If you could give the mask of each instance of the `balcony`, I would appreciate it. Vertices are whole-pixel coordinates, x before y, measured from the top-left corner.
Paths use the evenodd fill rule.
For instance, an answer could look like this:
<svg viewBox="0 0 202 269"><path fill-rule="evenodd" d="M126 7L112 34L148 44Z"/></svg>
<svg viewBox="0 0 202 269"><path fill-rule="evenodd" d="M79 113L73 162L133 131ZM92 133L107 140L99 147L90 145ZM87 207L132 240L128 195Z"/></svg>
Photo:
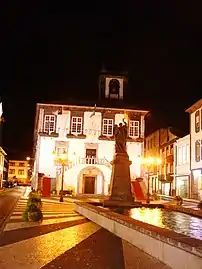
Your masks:
<svg viewBox="0 0 202 269"><path fill-rule="evenodd" d="M87 157L85 158L78 158L78 159L73 161L69 161L69 168L71 168L76 165L80 164L93 165L104 165L109 167L111 166L109 161L104 158L97 158L91 157Z"/></svg>
<svg viewBox="0 0 202 269"><path fill-rule="evenodd" d="M159 175L159 181L161 181L163 183L172 183L174 178L173 174L172 173L168 173L170 174L164 175L165 174Z"/></svg>
<svg viewBox="0 0 202 269"><path fill-rule="evenodd" d="M171 154L169 155L167 155L166 158L166 162L170 164L173 164L174 160L174 156Z"/></svg>

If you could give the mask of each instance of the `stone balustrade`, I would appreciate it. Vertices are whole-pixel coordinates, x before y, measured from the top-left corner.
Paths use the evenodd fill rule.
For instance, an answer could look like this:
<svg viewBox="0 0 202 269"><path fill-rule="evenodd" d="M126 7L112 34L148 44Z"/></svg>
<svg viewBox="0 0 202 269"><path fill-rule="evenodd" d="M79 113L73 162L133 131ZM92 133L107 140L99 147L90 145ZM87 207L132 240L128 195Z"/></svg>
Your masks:
<svg viewBox="0 0 202 269"><path fill-rule="evenodd" d="M94 206L87 203L79 202L75 202L75 211L113 233L134 246L137 247L165 264L174 269L202 269L202 241L162 228L157 227L131 218L127 216L121 215L103 208Z"/></svg>

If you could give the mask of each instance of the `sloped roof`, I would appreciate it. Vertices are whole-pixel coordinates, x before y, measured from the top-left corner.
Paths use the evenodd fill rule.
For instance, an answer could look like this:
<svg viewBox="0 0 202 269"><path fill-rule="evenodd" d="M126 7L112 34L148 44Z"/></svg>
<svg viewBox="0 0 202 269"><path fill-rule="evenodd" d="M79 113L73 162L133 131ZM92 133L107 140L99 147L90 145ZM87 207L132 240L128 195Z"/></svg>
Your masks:
<svg viewBox="0 0 202 269"><path fill-rule="evenodd" d="M192 106L185 110L185 112L192 113L196 111L198 109L202 107L202 97L199 101L195 102Z"/></svg>
<svg viewBox="0 0 202 269"><path fill-rule="evenodd" d="M94 107L96 103L96 105L97 107L120 109L139 110L146 113L146 114L150 111L146 109L139 105L140 106L135 106L134 104L130 104L121 100L82 100L70 99L66 99L68 100L60 101L52 100L41 103L43 102L38 103L40 104L44 104L59 105L81 106Z"/></svg>

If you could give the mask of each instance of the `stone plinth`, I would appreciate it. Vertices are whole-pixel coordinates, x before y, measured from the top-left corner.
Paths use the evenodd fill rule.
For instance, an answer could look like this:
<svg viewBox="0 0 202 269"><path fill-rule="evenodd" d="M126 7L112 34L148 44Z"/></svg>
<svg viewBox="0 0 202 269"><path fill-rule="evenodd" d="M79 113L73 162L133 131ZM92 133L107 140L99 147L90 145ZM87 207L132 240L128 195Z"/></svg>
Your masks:
<svg viewBox="0 0 202 269"><path fill-rule="evenodd" d="M109 200L105 200L104 202L104 206L108 206L112 205L114 206L117 202L117 206L124 204L125 206L129 205L134 204L134 199L132 195L131 187L130 168L131 162L127 153L116 153L116 154L113 161L111 162L112 166L112 173L110 187L110 193Z"/></svg>

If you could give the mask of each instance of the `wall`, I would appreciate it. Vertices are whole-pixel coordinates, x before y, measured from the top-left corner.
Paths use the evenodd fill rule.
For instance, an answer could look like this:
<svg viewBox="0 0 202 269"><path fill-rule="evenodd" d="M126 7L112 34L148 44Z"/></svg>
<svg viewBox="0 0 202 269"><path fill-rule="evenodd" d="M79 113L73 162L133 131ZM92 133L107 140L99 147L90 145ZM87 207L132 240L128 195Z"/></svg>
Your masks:
<svg viewBox="0 0 202 269"><path fill-rule="evenodd" d="M102 127L102 114L99 109L104 111L108 116L114 118L114 124L118 124L123 121L123 118L128 121L127 113L131 114L132 119L139 120L139 127L140 137L144 138L144 115L141 116L141 110L136 115L136 111L128 112L121 112L113 110L101 108L97 108L97 112L93 107L88 112L87 107L82 107L81 111L77 108L68 106L63 109L62 114L58 114L58 107L53 105L47 106L40 105L38 119L36 122L36 135L37 137L35 147L36 147L34 167L33 185L37 188L37 174L42 173L54 179L57 175L52 152L56 150L56 143L63 142L66 144L68 155L68 160L78 164L76 168L74 167L65 172L65 187L70 185L77 189L78 189L77 182L77 177L82 166L77 161L86 157L86 148L93 148L97 149L97 159L104 159L109 162L113 160L113 156L115 151L115 142L113 138L100 140L99 137L102 133L101 131ZM144 152L143 139L142 142L137 141L127 142L127 146L129 157L132 162L131 168L131 178L134 179L141 176L141 166L135 161L140 154L142 156ZM83 115L83 132L86 138L67 138L66 135L70 133L71 117L71 108L73 108L74 112L79 112L78 115ZM56 116L56 133L58 133L58 137L53 137L46 135L39 134L39 132L43 132L43 119L46 114L51 114ZM103 172L105 181L104 186L104 192L108 192L108 182L110 179L107 172ZM105 165L102 165L100 169L103 170ZM57 186L61 185L58 180ZM85 164L85 168L90 165ZM100 192L100 189L96 191ZM108 171L109 167L107 167Z"/></svg>
<svg viewBox="0 0 202 269"><path fill-rule="evenodd" d="M175 159L176 169L176 175L189 175L190 173L190 135L188 135L184 137L178 139L175 144L177 152L178 153L174 155ZM184 146L186 150L184 154L184 152L181 152L181 157L178 155L180 154L179 149L180 148L182 149ZM185 157L184 161L183 162L183 157ZM187 146L188 148L188 153L187 150ZM182 161L179 160L181 159Z"/></svg>
<svg viewBox="0 0 202 269"><path fill-rule="evenodd" d="M54 159L53 154L52 154L55 149L55 138L47 137L43 137L43 136L39 138L40 140L40 148L38 149L39 151L39 162L38 171L39 173L43 173L47 176L54 178L56 177L56 169L54 163Z"/></svg>
<svg viewBox="0 0 202 269"><path fill-rule="evenodd" d="M10 160L9 163L9 171L8 176L9 180L13 180L13 177L16 177L17 180L23 183L26 183L28 179L28 161L22 160ZM23 175L19 174L19 170L23 170L24 171ZM10 170L12 169L16 170L15 171L14 175L13 172L11 175ZM21 163L25 164L22 166L20 166L20 162ZM13 166L10 164L15 163L15 165Z"/></svg>

